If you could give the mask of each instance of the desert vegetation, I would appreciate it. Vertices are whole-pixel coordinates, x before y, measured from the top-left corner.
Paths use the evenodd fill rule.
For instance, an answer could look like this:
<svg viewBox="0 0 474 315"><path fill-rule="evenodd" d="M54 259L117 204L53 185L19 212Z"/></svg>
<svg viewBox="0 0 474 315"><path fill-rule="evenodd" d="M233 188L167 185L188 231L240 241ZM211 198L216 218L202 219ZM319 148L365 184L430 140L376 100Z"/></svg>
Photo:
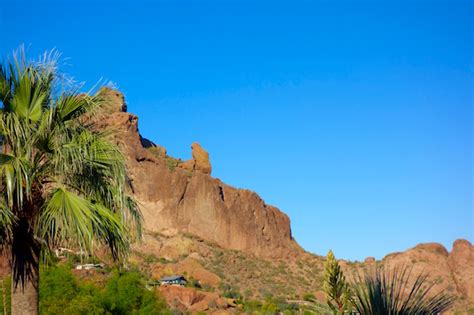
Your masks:
<svg viewBox="0 0 474 315"><path fill-rule="evenodd" d="M165 302L156 292L147 290L145 286L146 281L141 273L132 270L128 271L117 269L106 270L82 275L72 272L72 265L66 263L47 266L42 266L40 274L39 294L40 298L39 309L40 314L69 314L73 315L88 314L172 314ZM10 314L7 308L10 304L11 288L7 284L2 299L2 305L6 305L0 310L0 314ZM7 277L4 281L8 284L12 280Z"/></svg>
<svg viewBox="0 0 474 315"><path fill-rule="evenodd" d="M347 282L341 269L331 250L327 256L325 268L324 287L328 305L334 314L359 314L363 315L394 314L406 315L417 314L441 314L451 308L454 302L454 296L443 292L432 293L433 284L428 283L426 274L413 275L410 268L403 266L389 267L377 266L371 271L364 270L363 274L358 273L352 283Z"/></svg>

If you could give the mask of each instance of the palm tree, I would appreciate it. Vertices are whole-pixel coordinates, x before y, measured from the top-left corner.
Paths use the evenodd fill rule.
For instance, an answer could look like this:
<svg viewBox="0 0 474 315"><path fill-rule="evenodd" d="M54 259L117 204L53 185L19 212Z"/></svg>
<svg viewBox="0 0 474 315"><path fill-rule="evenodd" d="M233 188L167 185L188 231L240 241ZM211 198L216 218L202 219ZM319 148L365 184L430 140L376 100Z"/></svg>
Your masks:
<svg viewBox="0 0 474 315"><path fill-rule="evenodd" d="M355 288L355 295L352 300L357 313L363 315L382 315L386 314L403 315L425 315L440 314L448 310L453 304L454 300L452 296L443 292L435 294L430 294L434 284L428 284L426 274L420 274L415 277L411 278L411 269L401 266L390 270L378 266L373 273L367 273L363 276L359 276L353 287Z"/></svg>
<svg viewBox="0 0 474 315"><path fill-rule="evenodd" d="M39 257L60 246L72 247L91 254L106 244L115 259L123 258L128 251L133 229L139 232L141 218L135 202L130 196L124 158L116 146L107 140L107 134L94 127L104 101L99 93L94 95L82 94L77 89L68 87L63 81L57 70L57 54L46 54L37 62L26 61L25 52L21 50L0 67L0 134L2 138L2 149L0 155L0 249L9 255L12 274L12 314L38 314Z"/></svg>

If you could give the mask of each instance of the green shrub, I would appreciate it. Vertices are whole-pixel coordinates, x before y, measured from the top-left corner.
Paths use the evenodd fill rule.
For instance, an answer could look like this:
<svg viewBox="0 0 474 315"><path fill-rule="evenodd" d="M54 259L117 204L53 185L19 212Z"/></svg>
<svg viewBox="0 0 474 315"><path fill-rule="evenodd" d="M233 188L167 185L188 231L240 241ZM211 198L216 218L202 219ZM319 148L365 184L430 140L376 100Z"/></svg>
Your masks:
<svg viewBox="0 0 474 315"><path fill-rule="evenodd" d="M107 314L141 314L145 315L162 314L170 314L165 301L152 291L149 291L145 288L143 276L137 271L127 271L121 272L116 270L107 280L105 285L99 286L78 279L72 274L70 265L63 265L59 266L53 266L42 269L40 277L40 313L45 315L66 314L70 315Z"/></svg>
<svg viewBox="0 0 474 315"><path fill-rule="evenodd" d="M40 314L64 314L65 309L67 309L70 303L79 293L79 288L75 278L70 270L72 266L68 265L64 265L60 266L54 266L43 269L40 276L39 298L40 302Z"/></svg>
<svg viewBox="0 0 474 315"><path fill-rule="evenodd" d="M262 302L257 300L249 300L244 302L243 307L244 311L248 313L251 313L260 311L262 306Z"/></svg>
<svg viewBox="0 0 474 315"><path fill-rule="evenodd" d="M317 301L316 300L315 295L311 293L308 293L304 295L303 298L304 301L313 302Z"/></svg>
<svg viewBox="0 0 474 315"><path fill-rule="evenodd" d="M104 309L99 301L97 301L97 298L91 295L79 295L72 300L71 300L69 304L62 314L79 315L97 315L106 314L106 310Z"/></svg>
<svg viewBox="0 0 474 315"><path fill-rule="evenodd" d="M170 171L174 171L178 165L179 165L180 161L174 158L170 157L166 157L166 162L167 166Z"/></svg>
<svg viewBox="0 0 474 315"><path fill-rule="evenodd" d="M232 287L231 285L227 284L221 284L220 287L222 291L222 295L227 298L231 298L236 300L240 300L242 297L242 296L238 288Z"/></svg>
<svg viewBox="0 0 474 315"><path fill-rule="evenodd" d="M193 278L190 278L186 286L189 287L201 289L202 287L199 281Z"/></svg>
<svg viewBox="0 0 474 315"><path fill-rule="evenodd" d="M104 299L108 309L114 314L130 314L134 313L139 314L160 314L163 310L164 307L163 302L157 299L152 292L145 289L144 282L139 272L135 271L121 272L115 271L113 275L109 280L106 286L106 291Z"/></svg>

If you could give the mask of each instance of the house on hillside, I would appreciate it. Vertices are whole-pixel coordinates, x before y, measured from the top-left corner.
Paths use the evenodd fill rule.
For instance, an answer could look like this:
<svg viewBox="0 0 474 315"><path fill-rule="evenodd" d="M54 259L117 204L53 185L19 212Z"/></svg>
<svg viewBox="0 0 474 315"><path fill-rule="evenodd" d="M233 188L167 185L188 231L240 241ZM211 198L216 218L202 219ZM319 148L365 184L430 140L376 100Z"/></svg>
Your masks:
<svg viewBox="0 0 474 315"><path fill-rule="evenodd" d="M78 270L87 270L98 269L102 269L106 266L102 263L96 264L92 264L91 263L87 264L82 264L76 265L75 269Z"/></svg>
<svg viewBox="0 0 474 315"><path fill-rule="evenodd" d="M187 283L187 281L184 276L176 275L172 276L170 276L162 278L159 281L161 286L166 285L172 285L185 286Z"/></svg>

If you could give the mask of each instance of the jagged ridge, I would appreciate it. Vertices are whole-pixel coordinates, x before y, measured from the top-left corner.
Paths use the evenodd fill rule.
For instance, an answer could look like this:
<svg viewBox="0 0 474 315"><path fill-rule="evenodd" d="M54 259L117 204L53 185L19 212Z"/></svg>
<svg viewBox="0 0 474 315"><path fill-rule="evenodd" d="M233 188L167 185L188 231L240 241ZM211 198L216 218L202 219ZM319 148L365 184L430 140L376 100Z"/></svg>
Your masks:
<svg viewBox="0 0 474 315"><path fill-rule="evenodd" d="M141 137L138 131L138 117L125 111L126 107L123 95L115 90L103 89L102 93L108 99L107 114L100 122L100 127L114 130L113 137L127 157L127 163L135 195L141 206L146 231L170 234L181 232L191 233L229 249L240 250L260 256L282 257L302 250L292 238L289 217L273 206L267 205L255 192L234 188L210 176L211 170L207 152L196 143L192 145L193 157L191 161L181 162L166 155L166 150L158 148L151 142Z"/></svg>

